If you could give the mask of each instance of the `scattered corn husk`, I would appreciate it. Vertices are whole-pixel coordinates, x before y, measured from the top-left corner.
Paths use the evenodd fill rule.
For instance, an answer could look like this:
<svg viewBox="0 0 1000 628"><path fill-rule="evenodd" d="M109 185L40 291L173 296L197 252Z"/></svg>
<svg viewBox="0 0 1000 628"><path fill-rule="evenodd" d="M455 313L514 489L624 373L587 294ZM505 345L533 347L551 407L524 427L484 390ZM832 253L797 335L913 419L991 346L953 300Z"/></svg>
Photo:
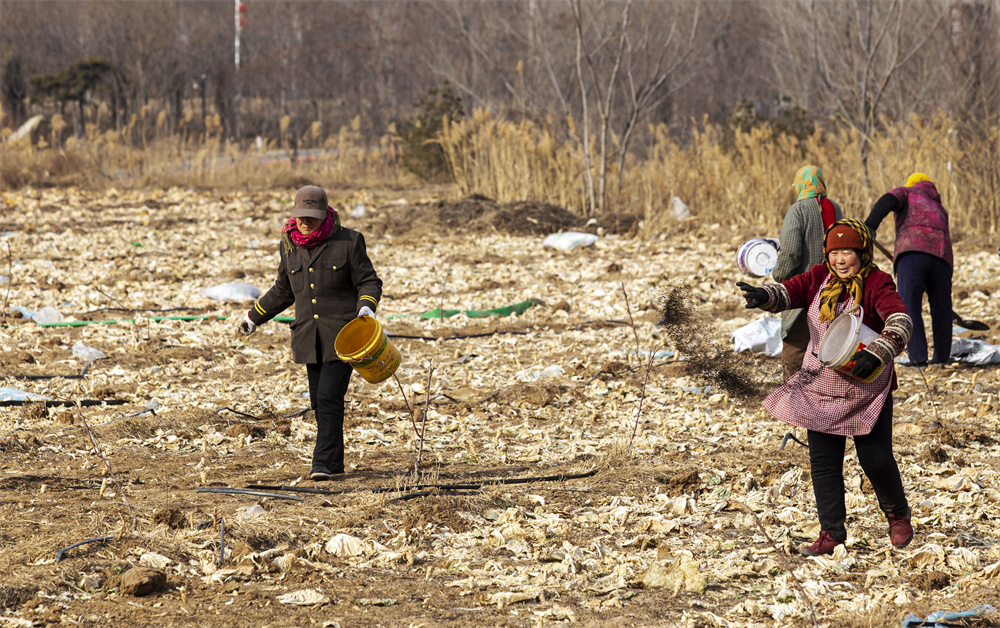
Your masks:
<svg viewBox="0 0 1000 628"><path fill-rule="evenodd" d="M326 604L330 602L330 598L316 589L305 589L284 594L277 597L279 603L291 605L306 606Z"/></svg>
<svg viewBox="0 0 1000 628"><path fill-rule="evenodd" d="M795 623L806 607L777 553L790 553L819 534L805 451L791 441L782 453L776 449L788 427L769 418L756 401L742 401L698 374L667 366L652 368L646 388L637 373L594 376L609 361L637 367L636 343L666 342L651 303L664 277L685 277L703 321L704 341L723 337L757 317L739 304L733 254L746 235L740 229L707 225L698 232L657 239L607 237L583 256L545 251L538 238L495 234L447 240L448 255L370 231L369 250L387 286L378 314L385 328L423 335L486 334L456 342L407 342L398 375L410 402L426 397L427 366L435 365L430 395L447 394L462 404L431 403L424 443L425 466L501 469L516 465L525 475L599 464L598 478L548 485L489 487L487 510L449 496L441 509L419 518L424 502L378 503L379 517L348 517L343 530L330 514L360 507L346 498L333 510L318 510L316 496L294 505L269 500L267 516L247 517L229 501L215 501L234 538L276 538L278 544L218 566L218 528L168 530L141 542L164 555L197 557L168 565L180 577L201 578L218 592L250 575L277 595L308 580L365 568L384 577L427 580L460 602L476 600L495 606L521 603L524 618L567 622L551 603L550 592L582 622L596 612L628 613L635 584L645 579L671 594L697 591L712 582L677 624L751 626ZM234 271L262 289L273 281L282 206L274 194L255 201L259 210L232 217L244 203L178 189L161 193L159 209L137 210L146 199L129 191L113 197L47 189L12 199L5 217L16 277L9 302L33 309L68 302L76 313L113 305L95 286L137 308L201 307L210 320L149 322L149 340L136 340L136 325L96 325L57 331L31 324L0 328L4 356L19 351L47 360L35 372L79 370L64 337L74 333L109 356L93 364L86 379L26 380L31 393L73 400L106 388L130 403L128 410L74 408L96 425L157 403L155 419L149 413L96 430L111 464L118 471L116 452L125 449L161 456L194 455L187 486L209 485L224 478L218 459L275 451L287 453L275 475L303 473L316 432L315 422L296 418L263 436L227 435L227 422L202 418L224 405L255 416L292 414L308 406L304 372L291 362L287 326L269 323L248 339L234 339L233 326L243 313L198 296L207 278ZM908 580L917 569L941 570L953 578L948 593L1000 584L995 504L1000 498L996 414L979 408L996 407L995 369L927 369L928 385L913 369L897 369L895 447L915 516L916 539L905 551L890 548L884 518L852 452L845 459L850 540L831 557L790 560L824 623L837 625L913 602L944 601L911 588ZM371 456L410 468L417 443L403 397L393 381L377 387L353 378L350 411L363 420L347 422L348 460L364 469ZM958 249L954 308L966 317L992 321L1000 306L1000 257ZM0 412L0 432L17 437L29 428L44 441L44 454L88 465L93 455L70 435L69 410L52 409L46 418L16 421L11 411ZM408 316L441 306L483 309L531 298L545 302L512 317L427 319ZM79 232L96 209L108 225L77 239L34 230L45 206L60 206ZM778 362L746 357L770 388L781 379ZM133 358L163 347L193 351L189 358L144 360ZM151 464L126 494L159 491ZM121 240L122 224L141 224L142 248ZM609 456L630 437L641 397L642 411L628 457ZM595 323L628 319L621 294L625 282L636 327ZM54 557L34 554L19 567L49 571ZM109 480L101 504L111 508L120 495ZM169 228L153 228L158 211L178 220ZM187 220L212 222L212 230L178 227ZM761 534L755 519L737 503L755 511L771 538ZM487 334L507 325L525 335ZM693 478L687 486L670 484L675 475ZM250 361L255 377L235 377ZM845 584L845 569L865 580ZM108 242L109 253L94 250L94 241Z"/></svg>

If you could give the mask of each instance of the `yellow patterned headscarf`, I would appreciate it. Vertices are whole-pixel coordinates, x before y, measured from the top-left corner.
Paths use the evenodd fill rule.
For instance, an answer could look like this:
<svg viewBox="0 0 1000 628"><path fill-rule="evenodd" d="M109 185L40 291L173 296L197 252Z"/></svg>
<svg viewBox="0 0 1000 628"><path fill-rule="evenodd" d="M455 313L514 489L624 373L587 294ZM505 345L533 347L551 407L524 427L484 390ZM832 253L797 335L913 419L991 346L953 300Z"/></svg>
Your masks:
<svg viewBox="0 0 1000 628"><path fill-rule="evenodd" d="M826 189L823 175L820 169L812 165L806 165L799 169L795 176L794 183L797 194L797 200L801 200L816 197L826 196Z"/></svg>
<svg viewBox="0 0 1000 628"><path fill-rule="evenodd" d="M824 237L824 251L827 251L827 239L832 230L839 225L844 225L850 227L860 236L863 248L857 250L860 257L861 268L856 275L848 279L840 279L836 274L827 257L826 265L830 275L830 279L821 291L819 309L819 321L828 323L833 321L836 316L836 306L846 289L856 305L861 305L865 280L868 274L878 268L873 262L873 239L871 233L863 222L855 219L844 219L836 222L828 228Z"/></svg>
<svg viewBox="0 0 1000 628"><path fill-rule="evenodd" d="M916 183L923 181L930 181L929 177L925 174L919 172L915 172L909 176L906 182L906 187L910 187Z"/></svg>

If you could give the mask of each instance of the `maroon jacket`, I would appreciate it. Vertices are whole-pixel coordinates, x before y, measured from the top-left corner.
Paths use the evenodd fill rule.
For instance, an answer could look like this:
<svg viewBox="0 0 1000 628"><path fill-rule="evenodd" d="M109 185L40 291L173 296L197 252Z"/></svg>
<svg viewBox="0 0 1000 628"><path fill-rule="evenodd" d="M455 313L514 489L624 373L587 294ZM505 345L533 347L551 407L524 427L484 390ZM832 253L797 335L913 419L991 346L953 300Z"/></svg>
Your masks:
<svg viewBox="0 0 1000 628"><path fill-rule="evenodd" d="M907 309L897 291L891 275L876 268L869 273L865 280L861 306L863 310L862 323L880 335L885 328L885 320L892 314L907 314ZM790 301L790 307L794 308L807 307L819 291L825 279L830 273L825 264L817 264L805 273L794 276L781 284L787 291ZM894 370L890 390L895 390L898 385ZM841 299L848 298L848 292L845 290Z"/></svg>
<svg viewBox="0 0 1000 628"><path fill-rule="evenodd" d="M896 234L894 252L894 265L901 255L910 252L923 252L943 259L949 266L953 267L953 254L948 214L941 202L940 195L931 181L920 181L909 187L898 187L885 194L877 201L865 223L874 236L879 225L889 212L894 213Z"/></svg>

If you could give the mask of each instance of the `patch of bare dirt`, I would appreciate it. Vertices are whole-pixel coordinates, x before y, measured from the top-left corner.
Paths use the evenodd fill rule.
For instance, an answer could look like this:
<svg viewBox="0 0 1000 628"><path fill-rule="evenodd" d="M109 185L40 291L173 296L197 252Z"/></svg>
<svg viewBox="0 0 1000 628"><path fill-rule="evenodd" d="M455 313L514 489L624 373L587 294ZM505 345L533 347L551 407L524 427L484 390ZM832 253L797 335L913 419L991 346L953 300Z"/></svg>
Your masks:
<svg viewBox="0 0 1000 628"><path fill-rule="evenodd" d="M641 218L634 215L603 215L594 221L551 203L528 201L501 203L480 195L474 195L455 201L441 201L413 205L400 212L383 213L373 218L370 227L375 232L394 236L419 237L439 237L444 234L453 235L495 233L528 236L543 236L563 231L580 231L625 234L634 234Z"/></svg>

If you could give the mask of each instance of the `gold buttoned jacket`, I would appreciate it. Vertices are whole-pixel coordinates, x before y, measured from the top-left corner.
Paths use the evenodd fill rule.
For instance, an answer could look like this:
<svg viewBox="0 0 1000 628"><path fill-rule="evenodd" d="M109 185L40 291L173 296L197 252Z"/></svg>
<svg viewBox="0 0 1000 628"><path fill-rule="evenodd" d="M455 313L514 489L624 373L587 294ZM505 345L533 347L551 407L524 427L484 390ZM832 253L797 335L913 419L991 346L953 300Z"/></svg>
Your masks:
<svg viewBox="0 0 1000 628"><path fill-rule="evenodd" d="M280 261L274 285L257 301L249 313L250 319L257 325L262 325L294 303L295 319L291 326L291 345L293 361L297 363L317 363L338 360L333 344L337 335L347 322L355 318L360 308L366 305L375 311L382 294L382 284L367 253L364 236L355 230L342 228L311 250L293 246L289 252L283 244L279 246Z"/></svg>

